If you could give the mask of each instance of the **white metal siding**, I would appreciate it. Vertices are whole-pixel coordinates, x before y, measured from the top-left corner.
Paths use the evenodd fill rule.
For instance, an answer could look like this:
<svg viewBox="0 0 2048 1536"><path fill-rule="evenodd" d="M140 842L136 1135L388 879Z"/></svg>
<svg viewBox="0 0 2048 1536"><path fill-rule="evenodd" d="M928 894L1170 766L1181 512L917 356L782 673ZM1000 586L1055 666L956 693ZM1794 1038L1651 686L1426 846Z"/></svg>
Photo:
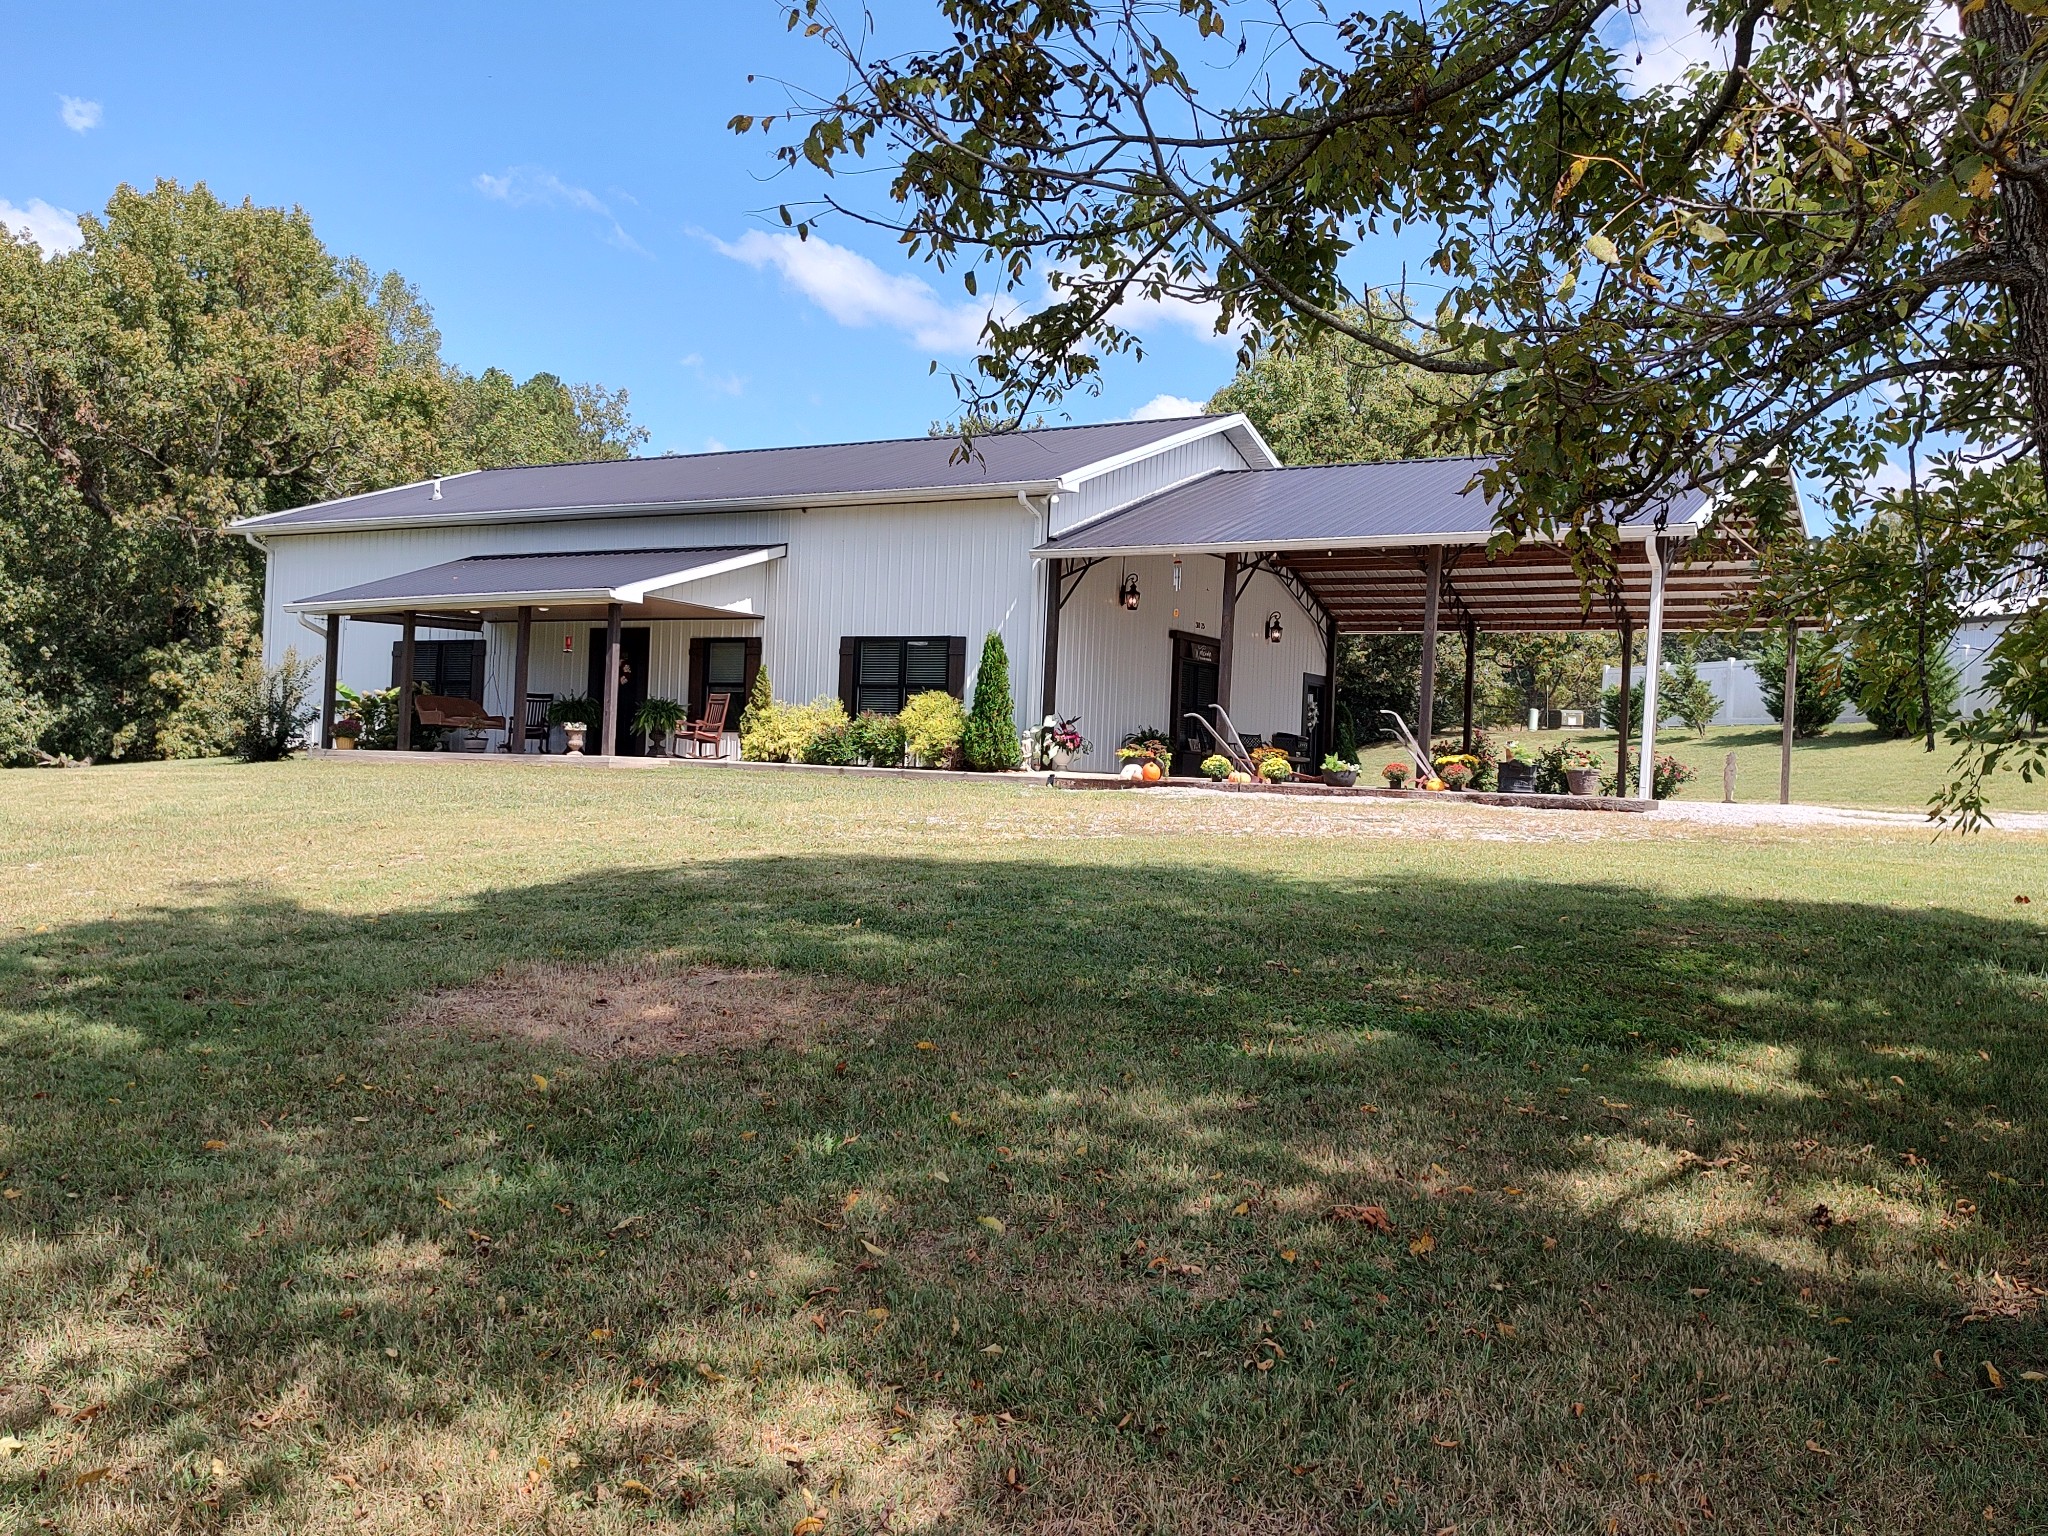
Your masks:
<svg viewBox="0 0 2048 1536"><path fill-rule="evenodd" d="M1220 431L1086 480L1074 491L1055 498L1051 531L1054 535L1172 485L1218 469L1242 469L1249 466L1225 433Z"/></svg>
<svg viewBox="0 0 2048 1536"><path fill-rule="evenodd" d="M1062 609L1057 708L1061 716L1076 716L1092 751L1075 766L1096 771L1114 771L1116 745L1128 733L1147 728L1170 730L1172 630L1216 636L1221 624L1222 560L1204 553L1183 558L1179 593L1172 586L1173 561L1165 556L1103 561L1086 572ZM1303 675L1324 673L1324 638L1316 624L1273 576L1259 571L1238 599L1233 639L1231 718L1241 732L1263 736L1302 729L1301 686ZM1136 614L1123 609L1116 599L1125 570L1138 576L1142 600ZM1282 619L1283 641L1276 646L1264 639L1265 620L1277 609Z"/></svg>
<svg viewBox="0 0 2048 1536"><path fill-rule="evenodd" d="M787 558L686 589L721 603L753 600L762 622L657 622L651 641L651 683L659 696L681 698L687 683L687 639L694 634L758 633L777 697L799 700L837 694L839 642L842 635L961 635L966 638L969 689L985 633L998 629L1008 648L1020 729L1037 714L1042 626L1041 579L1029 552L1042 532L1042 513L1029 514L1015 501L982 501L866 508L712 514L301 535L273 538L265 618L266 660L274 665L289 646L317 660L323 642L282 607L290 601L470 555L542 551L787 543ZM396 626L352 621L345 624L339 678L356 687L388 687ZM560 651L564 626L535 625L534 691L579 692L587 682L587 656ZM509 698L512 626L492 625L487 633L490 700L495 708Z"/></svg>

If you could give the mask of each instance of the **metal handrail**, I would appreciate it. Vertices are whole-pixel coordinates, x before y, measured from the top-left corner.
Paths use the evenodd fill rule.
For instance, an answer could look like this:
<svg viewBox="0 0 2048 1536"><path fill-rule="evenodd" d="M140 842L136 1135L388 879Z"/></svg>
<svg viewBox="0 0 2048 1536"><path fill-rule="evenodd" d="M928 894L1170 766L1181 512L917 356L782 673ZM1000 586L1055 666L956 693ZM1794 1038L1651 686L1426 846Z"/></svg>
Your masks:
<svg viewBox="0 0 2048 1536"><path fill-rule="evenodd" d="M1418 743L1406 721L1397 713L1391 710L1380 710L1380 714L1394 723L1395 733L1409 753L1418 770L1421 781L1426 782L1436 776L1434 764Z"/></svg>
<svg viewBox="0 0 2048 1536"><path fill-rule="evenodd" d="M1225 756L1229 758L1238 772L1255 773L1255 768L1229 716L1220 704L1212 704L1209 708L1214 709L1225 730L1220 731L1212 723L1196 712L1187 712L1184 718L1201 726L1215 741Z"/></svg>

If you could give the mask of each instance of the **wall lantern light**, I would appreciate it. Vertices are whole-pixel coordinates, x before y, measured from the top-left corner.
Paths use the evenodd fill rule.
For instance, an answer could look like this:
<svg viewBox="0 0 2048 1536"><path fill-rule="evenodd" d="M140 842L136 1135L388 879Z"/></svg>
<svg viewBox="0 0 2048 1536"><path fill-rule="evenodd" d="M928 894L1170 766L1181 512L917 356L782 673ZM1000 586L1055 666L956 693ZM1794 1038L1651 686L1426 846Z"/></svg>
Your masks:
<svg viewBox="0 0 2048 1536"><path fill-rule="evenodd" d="M1128 611L1137 611L1140 603L1140 591L1137 577L1134 572L1127 572L1120 588L1119 599L1122 607Z"/></svg>
<svg viewBox="0 0 2048 1536"><path fill-rule="evenodd" d="M1279 614L1277 610L1269 615L1265 625L1265 638L1270 642L1276 644L1281 643L1283 635L1283 628Z"/></svg>

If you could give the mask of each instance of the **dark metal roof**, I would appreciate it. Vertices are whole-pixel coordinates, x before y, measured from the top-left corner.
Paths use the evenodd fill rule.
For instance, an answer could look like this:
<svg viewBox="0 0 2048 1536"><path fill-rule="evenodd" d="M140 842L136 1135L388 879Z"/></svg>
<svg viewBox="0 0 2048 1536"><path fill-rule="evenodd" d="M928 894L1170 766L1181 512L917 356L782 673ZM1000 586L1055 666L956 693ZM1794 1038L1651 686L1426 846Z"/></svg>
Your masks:
<svg viewBox="0 0 2048 1536"><path fill-rule="evenodd" d="M1266 551L1308 547L1483 542L1494 531L1489 503L1473 482L1488 461L1478 458L1448 458L1269 470L1218 471L1164 491L1052 539L1040 552L1057 555L1219 550ZM1693 490L1674 497L1664 508L1671 528L1690 527L1707 501L1705 493ZM1645 527L1656 517L1655 508L1629 520L1629 526Z"/></svg>
<svg viewBox="0 0 2048 1536"><path fill-rule="evenodd" d="M992 490L1056 481L1065 475L1224 418L1200 417L1049 428L979 437L963 461L958 439L948 436L709 453L477 471L260 516L237 525L258 532L389 522L487 521L524 516L680 508L872 498L892 493Z"/></svg>
<svg viewBox="0 0 2048 1536"><path fill-rule="evenodd" d="M663 588L780 555L785 545L759 545L476 556L448 562L289 602L288 608L303 611L381 610L413 605L481 608L517 603L543 597L566 601L634 601L647 589Z"/></svg>

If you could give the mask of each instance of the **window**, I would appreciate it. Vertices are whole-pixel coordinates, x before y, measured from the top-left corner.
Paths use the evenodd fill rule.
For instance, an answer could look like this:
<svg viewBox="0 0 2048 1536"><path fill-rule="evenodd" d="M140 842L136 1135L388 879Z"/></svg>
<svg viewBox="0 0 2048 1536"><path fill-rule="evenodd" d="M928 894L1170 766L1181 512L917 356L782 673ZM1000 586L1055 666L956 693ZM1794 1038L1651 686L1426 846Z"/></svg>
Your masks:
<svg viewBox="0 0 2048 1536"><path fill-rule="evenodd" d="M963 683L964 637L930 636L926 637L848 637L841 642L841 699L851 713L874 712L888 714L899 712L910 695L935 689L960 697Z"/></svg>
<svg viewBox="0 0 2048 1536"><path fill-rule="evenodd" d="M706 646L706 671L707 691L740 694L745 690L747 642L743 639L709 640Z"/></svg>
<svg viewBox="0 0 2048 1536"><path fill-rule="evenodd" d="M760 666L762 641L757 637L735 638L696 637L689 641L689 681L687 702L691 720L702 720L714 696L726 695L728 718L736 720L745 707Z"/></svg>
<svg viewBox="0 0 2048 1536"><path fill-rule="evenodd" d="M464 639L460 640L420 640L415 642L414 680L422 691L439 696L468 698L481 701L484 689L484 641ZM395 642L393 647L392 686L398 685L403 642Z"/></svg>

